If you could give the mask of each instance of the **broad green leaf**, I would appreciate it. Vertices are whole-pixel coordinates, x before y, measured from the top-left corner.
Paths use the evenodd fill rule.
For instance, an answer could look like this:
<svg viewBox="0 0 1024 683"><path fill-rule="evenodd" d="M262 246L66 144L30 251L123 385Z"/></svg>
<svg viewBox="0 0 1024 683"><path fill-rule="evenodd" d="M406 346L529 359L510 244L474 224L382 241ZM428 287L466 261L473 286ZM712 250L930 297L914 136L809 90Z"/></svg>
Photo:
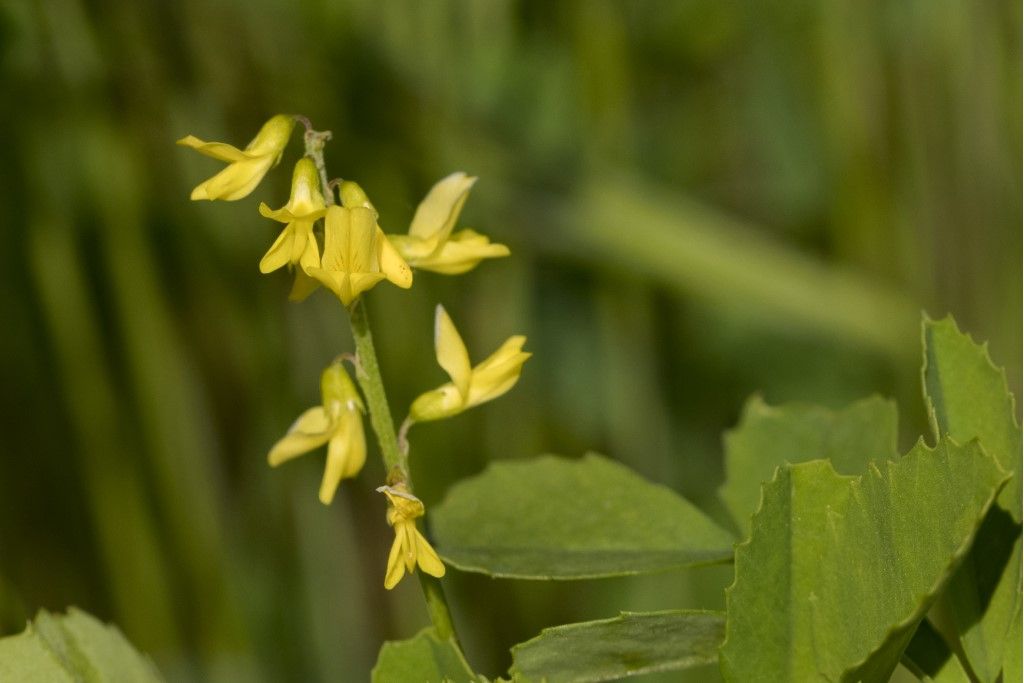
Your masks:
<svg viewBox="0 0 1024 683"><path fill-rule="evenodd" d="M103 623L82 611L71 607L66 615L54 615L41 611L22 633L0 640L0 681L115 683L156 683L162 680L151 661L134 650L117 628Z"/></svg>
<svg viewBox="0 0 1024 683"><path fill-rule="evenodd" d="M422 630L415 636L407 640L386 642L381 648L377 662L372 672L372 682L377 683L415 682L438 683L446 682L459 683L486 681L486 679L473 673L454 641L440 639L431 627Z"/></svg>
<svg viewBox="0 0 1024 683"><path fill-rule="evenodd" d="M934 628L927 619L923 619L918 626L903 655L903 663L922 680L937 683L970 683L970 678L961 665L958 659L941 636Z"/></svg>
<svg viewBox="0 0 1024 683"><path fill-rule="evenodd" d="M968 335L961 333L951 316L939 321L923 320L924 365L922 371L927 409L936 439L947 434L962 444L977 438L985 449L999 462L1003 469L1014 474L1014 479L1004 490L997 503L1009 512L1017 523L1021 522L1021 464L1022 448L1021 431L1016 422L1013 396L1009 392L1003 371L995 366L989 357L987 345L977 345Z"/></svg>
<svg viewBox="0 0 1024 683"><path fill-rule="evenodd" d="M949 317L940 321L923 320L924 364L922 372L926 403L936 438L947 434L963 444L974 437L1006 470L1015 472L1015 477L999 497L999 507L991 509L979 532L974 547L951 581L944 597L960 634L963 647L972 668L981 681L988 683L996 680L1002 668L1007 648L1019 651L1019 640L1013 640L1011 630L1019 619L1017 609L1021 584L1020 520L1021 516L1020 483L1021 430L1016 424L1012 396L1008 391L1003 373L992 364L986 348L959 331L954 320Z"/></svg>
<svg viewBox="0 0 1024 683"><path fill-rule="evenodd" d="M732 557L732 538L690 503L666 487L647 482L627 468L596 454L589 454L574 461L556 456L541 456L531 460L494 462L483 473L454 485L443 503L432 510L433 531L441 557L456 568L502 577L529 579L579 579L633 574L727 561Z"/></svg>
<svg viewBox="0 0 1024 683"><path fill-rule="evenodd" d="M673 610L647 613L623 613L615 618L572 624L545 629L536 638L512 647L513 665L510 671L515 681L544 681L548 683L610 681L637 674L684 669L716 662L724 633L724 612Z"/></svg>
<svg viewBox="0 0 1024 683"><path fill-rule="evenodd" d="M869 461L895 458L897 454L897 410L893 402L876 397L867 398L838 411L832 411L818 406L794 404L777 407L767 405L755 395L745 405L739 425L724 436L726 479L719 493L744 538L749 535L751 517L758 507L762 484L770 480L778 465L827 458L839 474L863 474Z"/></svg>
<svg viewBox="0 0 1024 683"><path fill-rule="evenodd" d="M736 548L736 580L727 592L727 632L720 659L723 674L728 681L777 680L883 681L890 675L921 618L968 549L983 516L1009 477L975 442L962 446L946 439L933 451L920 443L902 459L871 464L862 477L840 476L826 460L782 466L764 490L762 506L753 519L751 539Z"/></svg>

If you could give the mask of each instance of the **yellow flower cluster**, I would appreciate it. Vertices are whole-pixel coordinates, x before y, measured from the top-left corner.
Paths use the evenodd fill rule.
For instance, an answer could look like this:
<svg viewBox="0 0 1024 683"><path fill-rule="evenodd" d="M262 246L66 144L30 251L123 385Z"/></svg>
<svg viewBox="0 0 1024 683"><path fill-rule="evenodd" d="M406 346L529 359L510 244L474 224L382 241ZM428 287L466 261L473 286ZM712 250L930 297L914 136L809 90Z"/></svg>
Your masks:
<svg viewBox="0 0 1024 683"><path fill-rule="evenodd" d="M258 264L265 275L286 267L296 274L290 298L301 301L321 285L335 294L345 307L352 307L361 295L385 279L402 289L412 287L413 268L449 275L467 273L484 260L508 256L510 249L471 229L455 229L476 178L458 171L437 182L418 205L406 234L385 234L378 222L380 216L362 188L350 181L327 183L317 139L329 139L329 133L314 132L303 117L277 115L268 120L244 150L221 142L208 142L190 135L176 142L227 164L225 168L194 188L190 199L234 201L249 196L270 169L278 164L298 119L307 124L307 155L295 164L288 201L278 210L260 202L260 215L285 225ZM326 445L327 459L318 498L329 505L343 479L357 476L366 461L367 448L363 424L364 400L339 360L326 367L321 376L321 404L305 410L268 453L269 465L275 466ZM492 355L473 367L463 340L444 308L437 306L434 337L437 361L452 381L419 396L412 404L407 424L450 417L504 394L516 383L529 353L522 352L526 337L512 336ZM390 589L415 568L438 578L446 572L443 563L417 527L416 520L424 515L424 504L414 496L405 480L378 489L388 500L387 522L396 532L386 570L385 587ZM373 391L367 393L372 411L388 413L386 405L375 404ZM340 204L335 202L334 185L340 194ZM366 373L359 375L365 390Z"/></svg>

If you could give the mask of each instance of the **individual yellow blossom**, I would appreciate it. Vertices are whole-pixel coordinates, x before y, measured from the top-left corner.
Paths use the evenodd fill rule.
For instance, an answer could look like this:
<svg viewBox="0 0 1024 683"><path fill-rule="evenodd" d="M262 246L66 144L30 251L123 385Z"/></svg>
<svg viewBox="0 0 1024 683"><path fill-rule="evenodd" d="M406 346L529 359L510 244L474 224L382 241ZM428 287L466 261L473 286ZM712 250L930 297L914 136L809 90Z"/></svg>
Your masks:
<svg viewBox="0 0 1024 683"><path fill-rule="evenodd" d="M295 123L291 116L277 115L266 122L255 137L243 151L227 143L207 142L190 135L178 140L177 144L193 148L203 154L228 163L227 167L195 188L191 194L191 200L214 200L219 199L231 201L243 198L250 194L270 169L277 164L288 141Z"/></svg>
<svg viewBox="0 0 1024 683"><path fill-rule="evenodd" d="M309 269L308 273L334 292L347 307L364 292L386 278L406 287L411 286L411 272L407 264L399 257L397 261L381 261L382 242L387 240L376 224L376 218L372 210L361 206L352 208L332 206L327 209L325 221L325 242L320 268Z"/></svg>
<svg viewBox="0 0 1024 683"><path fill-rule="evenodd" d="M340 184L340 193L343 205L348 208L363 207L373 212L376 228L376 234L377 255L381 270L389 281L402 288L409 288L412 283L412 270L383 232L376 222L380 216L366 194L358 184L352 181L345 181Z"/></svg>
<svg viewBox="0 0 1024 683"><path fill-rule="evenodd" d="M471 367L467 350L461 337L444 308L438 304L436 311L435 326L435 348L437 361L453 381L417 397L411 406L409 419L416 422L440 419L455 415L475 406L498 397L510 390L518 380L524 363L532 355L521 350L526 340L525 336L512 336L493 354L475 367Z"/></svg>
<svg viewBox="0 0 1024 683"><path fill-rule="evenodd" d="M384 585L386 589L392 589L404 576L406 572L411 574L417 565L424 573L441 578L445 573L445 568L437 554L416 526L416 519L423 516L425 512L423 503L411 493L404 484L399 483L394 486L383 486L376 489L387 497L389 504L387 515L387 523L395 530L395 538L389 554Z"/></svg>
<svg viewBox="0 0 1024 683"><path fill-rule="evenodd" d="M363 403L352 381L339 361L325 369L321 377L321 390L323 404L306 410L289 429L285 436L274 445L268 455L269 465L275 466L321 446L327 444L327 461L319 495L320 501L327 505L331 502L342 479L356 476L363 466L366 458L366 445L362 419Z"/></svg>
<svg viewBox="0 0 1024 683"><path fill-rule="evenodd" d="M507 246L490 242L489 238L470 229L452 233L470 190L476 179L458 171L436 183L416 209L408 235L387 235L393 245L411 266L448 275L462 274L472 269L483 259L508 256L510 252Z"/></svg>
<svg viewBox="0 0 1024 683"><path fill-rule="evenodd" d="M320 182L319 174L312 160L305 156L295 165L290 198L286 205L275 211L263 202L259 207L260 214L287 225L261 260L259 266L261 273L270 273L288 264L301 267L296 272L296 282L292 292L292 298L304 298L319 284L307 274L312 269L319 268L321 263L319 249L313 231L314 222L326 213L324 200L319 188Z"/></svg>

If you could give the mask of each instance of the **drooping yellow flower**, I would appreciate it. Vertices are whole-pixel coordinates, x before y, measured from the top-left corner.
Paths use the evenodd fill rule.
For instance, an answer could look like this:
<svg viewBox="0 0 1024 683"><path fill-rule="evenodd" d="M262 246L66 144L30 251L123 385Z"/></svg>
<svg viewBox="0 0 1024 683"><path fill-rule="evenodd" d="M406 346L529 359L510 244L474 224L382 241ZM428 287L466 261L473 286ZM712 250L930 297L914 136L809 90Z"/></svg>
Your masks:
<svg viewBox="0 0 1024 683"><path fill-rule="evenodd" d="M370 210L373 214L376 227L375 236L377 248L377 256L381 271L385 274L386 279L399 287L407 289L412 285L412 270L392 244L376 222L380 216L366 194L358 184L352 181L343 181L340 186L340 193L343 206L349 208L362 207Z"/></svg>
<svg viewBox="0 0 1024 683"><path fill-rule="evenodd" d="M388 239L411 266L422 269L450 275L462 274L472 269L483 259L508 256L510 252L507 246L490 242L489 238L470 229L452 233L470 190L477 179L457 171L435 184L417 208L407 235L388 235Z"/></svg>
<svg viewBox="0 0 1024 683"><path fill-rule="evenodd" d="M364 292L385 278L405 287L411 286L411 270L399 256L397 260L381 260L382 243L386 238L377 226L374 211L360 206L353 208L333 206L327 208L325 222L325 243L320 267L306 271L334 292L346 307Z"/></svg>
<svg viewBox="0 0 1024 683"><path fill-rule="evenodd" d="M376 489L387 497L389 504L387 515L387 523L395 530L395 539L389 554L384 585L389 590L399 583L406 573L411 574L418 564L420 571L436 577L442 577L445 573L445 566L429 543L416 527L416 519L423 516L425 512L423 503L411 493L404 484L399 483L394 486L383 486Z"/></svg>
<svg viewBox="0 0 1024 683"><path fill-rule="evenodd" d="M242 150L225 143L207 142L190 135L178 140L177 144L190 147L205 155L228 163L227 167L195 188L191 194L191 200L213 200L220 199L230 201L238 200L250 194L270 169L277 164L288 141L295 123L294 119L287 115L276 115L266 122L252 141Z"/></svg>
<svg viewBox="0 0 1024 683"><path fill-rule="evenodd" d="M299 266L291 298L304 298L319 284L308 275L310 270L319 268L321 263L319 249L313 231L314 222L326 213L324 200L319 188L320 184L319 174L312 160L304 156L295 166L289 202L282 209L274 210L262 202L259 207L260 214L287 225L261 260L259 266L261 273L270 273L286 265Z"/></svg>
<svg viewBox="0 0 1024 683"><path fill-rule="evenodd" d="M366 457L366 445L362 419L364 408L362 400L349 376L340 362L335 362L325 369L321 377L322 405L311 408L302 413L283 438L274 445L268 456L269 465L275 466L321 446L327 444L327 461L319 495L320 501L327 505L332 501L337 488L342 479L356 476L364 464Z"/></svg>
<svg viewBox="0 0 1024 683"><path fill-rule="evenodd" d="M414 401L410 409L410 420L417 422L435 420L453 416L475 406L499 397L511 389L518 380L524 363L532 355L521 350L527 338L523 336L514 336L505 341L500 348L484 361L472 368L465 344L444 308L438 304L436 311L435 326L435 350L438 363L448 374L452 381L420 396Z"/></svg>

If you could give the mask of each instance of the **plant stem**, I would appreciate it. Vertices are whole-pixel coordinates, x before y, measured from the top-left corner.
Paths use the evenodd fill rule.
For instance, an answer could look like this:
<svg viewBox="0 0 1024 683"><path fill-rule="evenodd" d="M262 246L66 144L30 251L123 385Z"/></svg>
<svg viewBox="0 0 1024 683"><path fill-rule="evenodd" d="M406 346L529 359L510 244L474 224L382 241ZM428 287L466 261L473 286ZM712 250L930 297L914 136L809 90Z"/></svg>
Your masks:
<svg viewBox="0 0 1024 683"><path fill-rule="evenodd" d="M364 302L359 298L349 308L351 327L356 347L356 376L365 398L370 414L371 424L377 437L388 474L388 483L393 485L401 480L412 493L412 483L408 465L407 453L399 447L390 410L386 396ZM440 580L419 570L417 574L426 600L429 614L438 637L442 639L457 638L450 611Z"/></svg>
<svg viewBox="0 0 1024 683"><path fill-rule="evenodd" d="M402 481L412 493L412 482L408 465L407 449L400 448L386 396L364 302L359 297L348 309L351 327L356 347L356 377L367 403L372 427L376 435L386 469L389 486ZM457 639L451 615L440 580L419 570L418 575L433 626L440 639ZM325 200L328 205L335 205L335 193L329 182L323 153L324 145L331 137L331 131L315 131L307 118L296 116L306 129L304 137L306 155L312 159L318 171Z"/></svg>

